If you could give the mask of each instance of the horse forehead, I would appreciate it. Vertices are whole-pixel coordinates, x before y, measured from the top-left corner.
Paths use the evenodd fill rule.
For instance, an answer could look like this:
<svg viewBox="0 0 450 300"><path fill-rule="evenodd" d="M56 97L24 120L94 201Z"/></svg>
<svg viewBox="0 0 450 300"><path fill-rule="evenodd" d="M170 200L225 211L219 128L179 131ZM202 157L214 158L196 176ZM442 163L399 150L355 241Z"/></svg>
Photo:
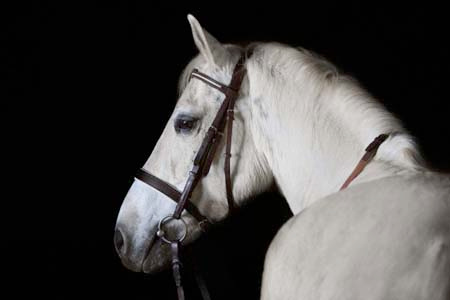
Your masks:
<svg viewBox="0 0 450 300"><path fill-rule="evenodd" d="M197 79L191 77L190 83L186 87L181 96L179 100L180 104L208 106L208 104L214 102L213 100L217 101L221 99L222 93Z"/></svg>

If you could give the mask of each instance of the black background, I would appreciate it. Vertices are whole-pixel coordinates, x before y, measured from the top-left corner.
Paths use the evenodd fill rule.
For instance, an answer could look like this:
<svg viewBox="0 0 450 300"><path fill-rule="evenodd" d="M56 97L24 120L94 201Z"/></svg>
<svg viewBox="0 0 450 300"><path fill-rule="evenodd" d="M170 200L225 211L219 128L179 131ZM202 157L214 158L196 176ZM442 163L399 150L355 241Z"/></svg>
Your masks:
<svg viewBox="0 0 450 300"><path fill-rule="evenodd" d="M205 6L192 3L166 5L149 1L95 1L66 3L66 1L22 3L2 8L2 20L8 20L1 30L2 80L7 88L2 88L2 129L3 167L2 228L3 272L16 299L25 294L39 294L47 298L98 297L113 299L176 299L170 271L151 276L133 273L122 267L114 251L112 240L116 216L135 172L149 156L175 104L177 79L182 69L196 53L186 15L192 12L204 27L222 42L277 41L311 49L332 61L343 71L354 76L400 118L417 139L426 158L432 167L444 171L450 170L449 115L448 93L449 69L448 23L444 8L431 3L395 7L391 4L367 4L332 2L300 2L286 5L215 2ZM199 241L193 247L214 299L257 299L265 250L277 229L290 215L286 202L277 194L265 194ZM188 299L199 298L188 267L186 280Z"/></svg>

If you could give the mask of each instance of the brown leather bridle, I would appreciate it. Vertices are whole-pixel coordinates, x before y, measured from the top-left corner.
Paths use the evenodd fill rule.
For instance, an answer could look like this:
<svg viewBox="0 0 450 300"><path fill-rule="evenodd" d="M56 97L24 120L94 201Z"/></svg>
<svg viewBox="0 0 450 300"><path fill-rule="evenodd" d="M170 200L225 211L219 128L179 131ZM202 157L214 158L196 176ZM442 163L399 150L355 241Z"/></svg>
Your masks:
<svg viewBox="0 0 450 300"><path fill-rule="evenodd" d="M226 191L229 213L233 210L235 201L233 196L230 165L232 134L235 102L239 95L240 88L244 77L246 73L246 69L244 65L247 57L251 55L248 51L242 54L234 68L231 80L229 85L224 84L195 69L191 72L190 79L198 79L223 93L225 97L212 123L208 129L194 160L193 165L185 184L182 193L170 184L142 169L138 171L135 177L159 191L167 196L177 203L174 213L160 220L157 234L162 240L170 245L172 256L172 267L177 288L178 297L180 300L184 299L184 292L181 282L179 252L179 248L187 233L187 228L186 223L182 222L184 229L183 234L172 239L167 236L164 225L173 219L182 220L181 215L184 209L196 219L201 229L205 231L210 223L207 217L203 216L195 205L190 200L193 191L202 178L206 176L208 173L224 132L226 125L226 141L224 171L225 175Z"/></svg>
<svg viewBox="0 0 450 300"><path fill-rule="evenodd" d="M190 79L195 78L218 90L223 93L225 97L211 125L208 129L194 160L193 165L182 192L178 191L174 186L142 169L138 171L135 177L164 194L177 203L174 213L160 220L158 227L157 236L162 240L170 245L172 256L172 267L179 300L184 300L184 291L181 282L179 251L180 246L187 234L187 224L180 218L184 209L196 219L201 229L205 231L211 223L207 217L203 216L195 205L190 200L192 193L197 185L208 173L226 127L226 141L224 171L225 175L226 191L229 213L233 210L235 201L233 196L230 166L232 134L235 102L239 95L241 84L246 74L245 61L252 53L251 49L242 54L234 68L230 84L226 85L195 69L191 72ZM344 189L360 174L375 155L379 146L387 139L388 134L381 134L366 148L366 152L340 189ZM184 227L183 233L172 239L167 236L164 225L174 219L181 220ZM209 294L204 287L200 287L202 294Z"/></svg>
<svg viewBox="0 0 450 300"><path fill-rule="evenodd" d="M135 176L138 179L151 186L175 201L177 205L173 214L173 218L179 219L183 210L186 209L199 223L202 229L206 229L206 225L211 223L207 217L203 216L198 209L190 200L193 191L200 180L208 174L210 168L221 139L224 134L224 130L227 123L226 138L225 161L224 168L227 200L230 213L234 208L234 199L232 191L232 186L230 166L232 134L234 115L234 108L235 102L239 94L240 87L246 72L244 65L247 56L243 54L235 66L230 84L226 85L219 82L194 68L189 79L196 78L225 94L225 97L212 123L208 129L194 160L193 165L182 192L178 191L175 187L163 180L151 174L144 169L140 169Z"/></svg>

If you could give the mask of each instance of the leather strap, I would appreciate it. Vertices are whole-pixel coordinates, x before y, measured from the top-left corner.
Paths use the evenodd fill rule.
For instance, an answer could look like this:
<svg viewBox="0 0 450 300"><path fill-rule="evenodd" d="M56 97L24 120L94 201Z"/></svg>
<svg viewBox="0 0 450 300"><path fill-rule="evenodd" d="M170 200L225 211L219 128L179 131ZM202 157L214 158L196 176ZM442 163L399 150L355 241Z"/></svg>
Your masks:
<svg viewBox="0 0 450 300"><path fill-rule="evenodd" d="M235 209L234 204L235 202L232 190L231 172L230 167L231 151L232 135L234 115L234 105L235 101L231 101L229 107L227 111L227 138L226 142L225 159L224 170L225 176L226 190L227 200L230 213Z"/></svg>
<svg viewBox="0 0 450 300"><path fill-rule="evenodd" d="M225 122L222 122L219 128L217 128L216 136L212 141L210 152L206 159L205 164L203 170L203 176L207 176L209 172L211 166L214 159L214 155L211 155L217 151L217 147L220 145L220 141L222 138L224 134Z"/></svg>
<svg viewBox="0 0 450 300"><path fill-rule="evenodd" d="M194 165L194 166L190 172L183 191L175 209L173 216L175 219L179 219L188 202L195 187L199 180L199 167L198 165Z"/></svg>
<svg viewBox="0 0 450 300"><path fill-rule="evenodd" d="M179 300L183 300L185 299L184 290L181 279L181 262L179 256L179 243L177 242L172 242L170 245L172 256L172 268L174 280L176 286L178 298Z"/></svg>
<svg viewBox="0 0 450 300"><path fill-rule="evenodd" d="M360 160L355 168L347 179L341 187L340 190L342 190L348 187L351 182L363 171L367 165L373 158L375 156L378 149L381 144L387 139L389 135L387 134L382 134L377 137L369 144L365 150L366 151L362 158Z"/></svg>
<svg viewBox="0 0 450 300"><path fill-rule="evenodd" d="M232 136L234 116L234 108L235 102L237 97L231 97L229 105L227 111L227 135L225 157L224 171L225 175L226 188L227 200L230 214L235 208L235 202L233 194L233 190L231 176L231 169L230 164L231 154ZM246 70L244 66L245 61L246 57L242 55L236 66L235 72L230 84L231 89L238 91L240 90L244 76L246 75Z"/></svg>
<svg viewBox="0 0 450 300"><path fill-rule="evenodd" d="M181 196L181 192L180 192L175 188L169 184L155 176L149 173L143 169L139 169L135 176L138 179L151 186L156 189L170 198L174 201L178 203ZM190 202L186 202L185 208L198 222L204 226L209 223L208 219L201 214L196 206Z"/></svg>
<svg viewBox="0 0 450 300"><path fill-rule="evenodd" d="M225 176L227 200L230 213L234 208L234 199L232 191L232 186L230 166L232 135L232 128L234 117L234 105L237 98L244 77L246 73L245 65L246 54L243 54L235 66L230 84L226 86L196 69L191 73L191 78L196 78L225 94L225 98L222 103L217 114L204 139L194 161L194 168L198 165L198 169L193 174L193 182L198 182L198 170L201 170L201 175L206 176L208 173L219 144L222 137L225 124L227 124L227 131L226 148L224 170Z"/></svg>
<svg viewBox="0 0 450 300"><path fill-rule="evenodd" d="M174 187L164 181L163 181L157 177L149 173L145 170L141 168L137 172L135 176L135 178L136 178L153 187L167 196L176 202L178 202L181 195L181 193Z"/></svg>
<svg viewBox="0 0 450 300"><path fill-rule="evenodd" d="M212 87L219 90L220 91L226 95L227 91L230 87L230 86L225 85L211 77L201 72L196 68L191 72L191 74L189 80L193 78L199 79L200 80Z"/></svg>

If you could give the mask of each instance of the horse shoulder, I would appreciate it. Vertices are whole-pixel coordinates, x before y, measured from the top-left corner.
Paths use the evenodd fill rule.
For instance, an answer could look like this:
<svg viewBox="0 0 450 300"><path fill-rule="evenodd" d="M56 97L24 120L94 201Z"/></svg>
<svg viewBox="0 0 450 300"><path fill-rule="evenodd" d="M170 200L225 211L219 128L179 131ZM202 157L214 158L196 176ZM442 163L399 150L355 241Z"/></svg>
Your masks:
<svg viewBox="0 0 450 300"><path fill-rule="evenodd" d="M341 192L325 197L293 217L281 228L272 242L266 255L261 299L388 299L447 299L450 295L450 282L448 278L450 271L450 178L434 174L418 174L420 175L391 177L356 185Z"/></svg>

